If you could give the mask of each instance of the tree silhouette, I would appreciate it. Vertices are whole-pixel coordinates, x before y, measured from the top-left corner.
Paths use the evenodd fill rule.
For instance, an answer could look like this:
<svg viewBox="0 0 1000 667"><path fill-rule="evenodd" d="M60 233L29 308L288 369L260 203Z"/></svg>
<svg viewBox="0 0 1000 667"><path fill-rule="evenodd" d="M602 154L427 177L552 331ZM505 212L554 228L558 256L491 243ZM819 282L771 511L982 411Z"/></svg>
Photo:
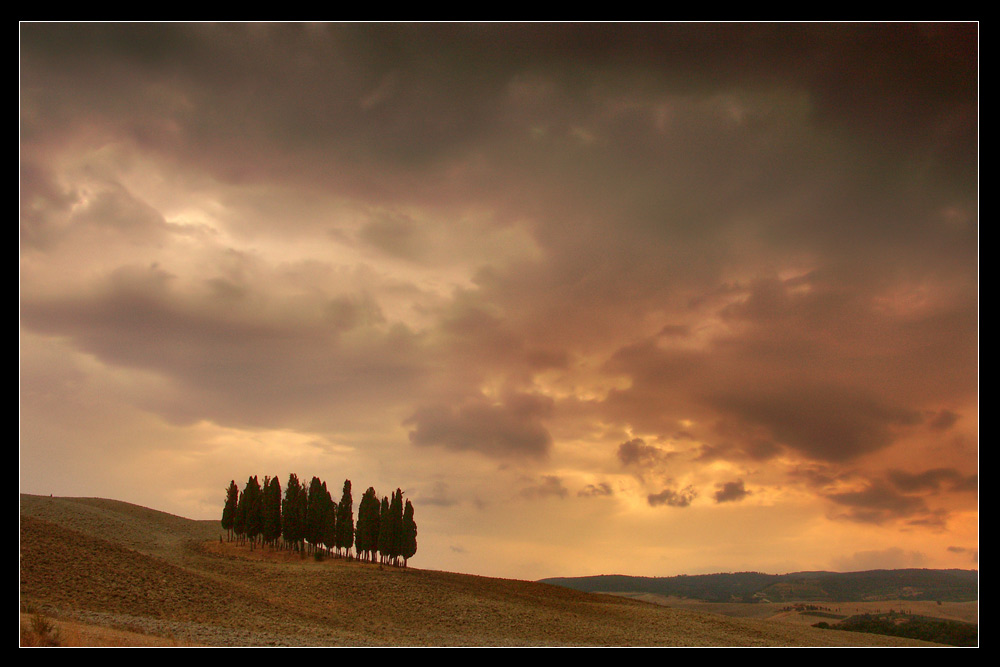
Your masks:
<svg viewBox="0 0 1000 667"><path fill-rule="evenodd" d="M322 541L328 552L336 548L337 538L337 523L338 507L327 490L326 497L327 508L325 521L322 538Z"/></svg>
<svg viewBox="0 0 1000 667"><path fill-rule="evenodd" d="M246 497L246 517L245 530L252 549L257 537L261 534L263 523L261 489L256 476L252 476L248 481L246 489L244 493Z"/></svg>
<svg viewBox="0 0 1000 667"><path fill-rule="evenodd" d="M404 560L404 567L407 567L407 560L416 553L417 547L417 527L414 518L414 508L409 499L406 499L402 522L402 545L401 554Z"/></svg>
<svg viewBox="0 0 1000 667"><path fill-rule="evenodd" d="M390 557L391 547L390 506L388 497L383 497L380 506L380 514L378 540L377 546L381 563L387 562Z"/></svg>
<svg viewBox="0 0 1000 667"><path fill-rule="evenodd" d="M389 506L389 554L394 565L398 565L398 560L402 553L402 523L403 513L402 492L398 487Z"/></svg>
<svg viewBox="0 0 1000 667"><path fill-rule="evenodd" d="M358 508L358 520L355 528L351 480L345 480L340 503L334 502L325 482L314 476L307 490L295 473L291 473L283 494L277 477L266 476L262 487L255 476L249 477L246 485L241 492L234 481L230 481L222 514L222 525L229 533L229 540L248 541L252 550L258 542L279 548L279 537L285 548L293 549L305 555L307 541L311 551L325 547L328 552L334 549L350 558L352 547L359 559L396 565L406 567L417 548L413 503L406 499L404 508L403 492L398 487L390 499L384 496L380 502L373 486L365 490Z"/></svg>
<svg viewBox="0 0 1000 667"><path fill-rule="evenodd" d="M359 506L355 542L356 550L360 558L373 562L378 548L380 503L373 487L369 487L363 495Z"/></svg>
<svg viewBox="0 0 1000 667"><path fill-rule="evenodd" d="M226 500L222 517L222 528L227 531L228 540L232 542L233 536L233 527L239 499L239 489L234 480L232 480L227 490Z"/></svg>
<svg viewBox="0 0 1000 667"><path fill-rule="evenodd" d="M263 540L274 547L281 534L281 489L277 477L266 478L263 493Z"/></svg>
<svg viewBox="0 0 1000 667"><path fill-rule="evenodd" d="M304 538L305 526L305 515L306 493L302 487L296 474L292 473L289 478L282 504L282 537L287 544L296 548L301 548L301 543Z"/></svg>
<svg viewBox="0 0 1000 667"><path fill-rule="evenodd" d="M344 482L342 498L337 510L337 523L336 527L337 537L337 545L338 551L343 550L347 555L354 544L354 533L353 502L351 492L351 483L349 479Z"/></svg>
<svg viewBox="0 0 1000 667"><path fill-rule="evenodd" d="M248 499L246 491L248 487L244 487L244 490L240 493L234 520L233 530L239 542L242 542L246 532L247 514L248 509L247 504ZM247 485L249 487L249 479Z"/></svg>
<svg viewBox="0 0 1000 667"><path fill-rule="evenodd" d="M330 497L325 484L319 478L314 476L309 485L306 519L305 539L310 543L312 549L318 548L323 541L323 533L326 523L326 516L328 509L328 501Z"/></svg>

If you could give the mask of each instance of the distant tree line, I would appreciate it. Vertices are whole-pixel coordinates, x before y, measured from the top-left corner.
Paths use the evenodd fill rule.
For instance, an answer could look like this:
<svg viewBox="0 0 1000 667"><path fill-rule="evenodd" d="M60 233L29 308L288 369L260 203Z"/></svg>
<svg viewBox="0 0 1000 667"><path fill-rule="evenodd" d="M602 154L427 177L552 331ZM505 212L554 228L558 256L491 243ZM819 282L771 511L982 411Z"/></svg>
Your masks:
<svg viewBox="0 0 1000 667"><path fill-rule="evenodd" d="M325 482L314 476L307 489L293 472L283 494L277 477L266 477L262 488L256 476L250 477L241 492L234 479L228 487L222 517L222 528L227 531L228 540L249 544L251 548L266 545L273 549L287 549L303 553L334 553L338 556L405 567L417 549L417 532L413 506L400 489L380 501L373 487L368 487L361 499L355 524L351 480L345 480L340 501L335 503Z"/></svg>
<svg viewBox="0 0 1000 667"><path fill-rule="evenodd" d="M831 624L827 622L815 623L814 627L903 637L956 646L970 647L979 645L978 625L973 623L916 615L894 613L884 614L873 614L868 613L849 617L839 623Z"/></svg>
<svg viewBox="0 0 1000 667"><path fill-rule="evenodd" d="M544 582L590 592L645 592L717 602L739 600L744 602L779 601L857 601L869 599L885 599L967 601L978 601L978 572L974 570L947 570L903 569L839 573L833 572L800 572L777 575L757 572L721 573L702 575L682 575L670 577L634 577L622 575L604 575L585 577L543 579Z"/></svg>

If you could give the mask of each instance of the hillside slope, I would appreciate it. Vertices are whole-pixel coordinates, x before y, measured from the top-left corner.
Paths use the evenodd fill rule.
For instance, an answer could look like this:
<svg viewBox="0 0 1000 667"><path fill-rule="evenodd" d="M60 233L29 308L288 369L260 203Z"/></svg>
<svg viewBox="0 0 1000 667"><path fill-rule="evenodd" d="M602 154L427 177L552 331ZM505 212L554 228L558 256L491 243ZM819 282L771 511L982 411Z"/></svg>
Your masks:
<svg viewBox="0 0 1000 667"><path fill-rule="evenodd" d="M899 569L852 572L799 572L779 575L754 572L724 573L667 577L643 577L620 575L603 575L544 579L543 583L550 583L588 592L649 593L718 602L768 600L774 602L803 601L832 601L837 602L883 600L944 600L958 602L978 601L978 572L974 570Z"/></svg>
<svg viewBox="0 0 1000 667"><path fill-rule="evenodd" d="M617 597L595 595L544 584L415 569L404 570L335 559L318 562L259 549L252 554L244 547L220 543L217 522L198 522L115 501L21 496L21 602L51 614L209 645L912 645L919 643L880 636L826 631L671 609Z"/></svg>

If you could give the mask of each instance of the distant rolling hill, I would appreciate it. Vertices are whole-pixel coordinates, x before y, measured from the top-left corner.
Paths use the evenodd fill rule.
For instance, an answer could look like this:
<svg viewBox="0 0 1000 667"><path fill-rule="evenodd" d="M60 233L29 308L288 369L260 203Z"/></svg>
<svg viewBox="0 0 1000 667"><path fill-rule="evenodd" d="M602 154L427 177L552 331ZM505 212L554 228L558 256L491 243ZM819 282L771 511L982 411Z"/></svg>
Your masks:
<svg viewBox="0 0 1000 667"><path fill-rule="evenodd" d="M650 593L716 602L742 601L746 602L765 601L775 602L808 601L844 602L874 600L935 600L961 602L978 600L978 572L973 570L900 569L842 573L818 571L774 575L750 572L651 578L622 575L605 575L569 578L549 578L543 582L589 592L632 593Z"/></svg>
<svg viewBox="0 0 1000 667"><path fill-rule="evenodd" d="M337 559L303 559L286 552L221 543L219 522L195 521L112 500L20 495L20 597L22 609L60 619L201 645L399 645L478 646L591 645L599 646L920 645L913 640L817 629L752 619L742 619L668 608L625 598L597 595L536 582L506 580L412 568L400 569Z"/></svg>

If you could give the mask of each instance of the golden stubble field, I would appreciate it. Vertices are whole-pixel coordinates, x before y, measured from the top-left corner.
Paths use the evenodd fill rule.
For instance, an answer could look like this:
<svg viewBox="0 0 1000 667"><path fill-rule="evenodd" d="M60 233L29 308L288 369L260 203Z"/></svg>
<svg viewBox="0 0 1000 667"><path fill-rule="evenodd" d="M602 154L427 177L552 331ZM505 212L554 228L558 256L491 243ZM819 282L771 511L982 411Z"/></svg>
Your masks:
<svg viewBox="0 0 1000 667"><path fill-rule="evenodd" d="M338 559L314 560L289 554L219 542L219 522L194 521L111 500L21 496L20 604L28 620L39 614L62 625L61 634L92 645L347 646L786 646L921 645L912 640L820 630L811 627L677 609L619 597L589 594L544 584L410 568L406 570Z"/></svg>

